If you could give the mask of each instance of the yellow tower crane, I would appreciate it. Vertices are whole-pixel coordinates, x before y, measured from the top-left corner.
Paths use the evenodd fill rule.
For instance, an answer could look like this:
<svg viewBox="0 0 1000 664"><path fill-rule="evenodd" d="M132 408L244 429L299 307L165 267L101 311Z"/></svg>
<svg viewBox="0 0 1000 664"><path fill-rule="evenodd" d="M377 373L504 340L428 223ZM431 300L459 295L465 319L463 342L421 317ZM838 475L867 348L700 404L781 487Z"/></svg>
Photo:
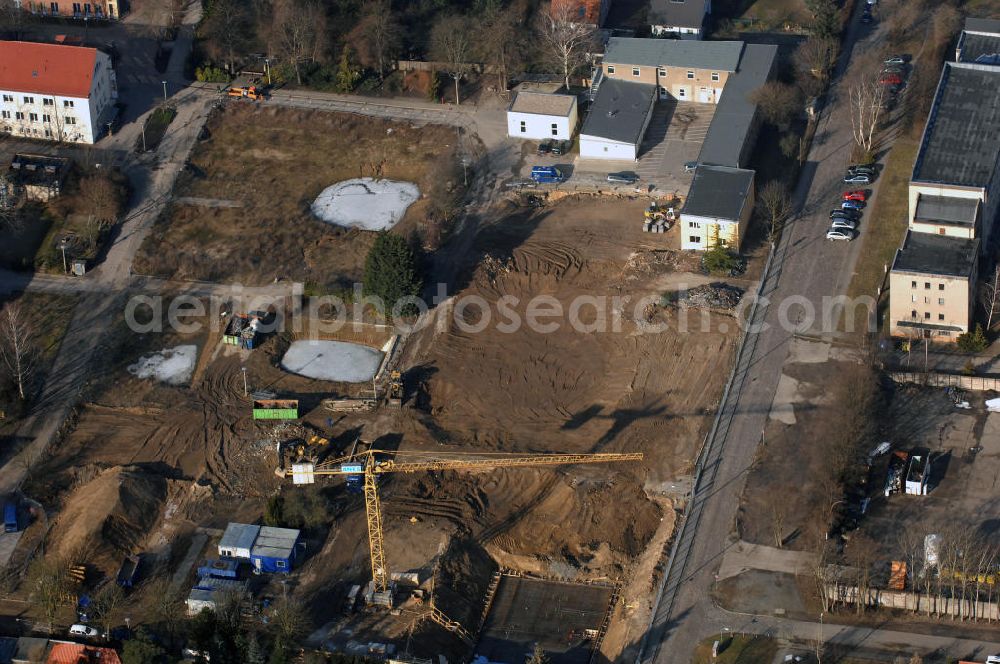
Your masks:
<svg viewBox="0 0 1000 664"><path fill-rule="evenodd" d="M369 450L364 452L325 461L319 464L306 463L294 464L280 473L284 476L292 478L295 484L313 484L317 476L348 476L348 481L363 482L374 593L384 593L390 589L390 575L385 560L382 519L378 490L378 476L383 474L451 470L486 470L504 468L638 461L643 459L643 453L545 454L533 454L473 453Z"/></svg>

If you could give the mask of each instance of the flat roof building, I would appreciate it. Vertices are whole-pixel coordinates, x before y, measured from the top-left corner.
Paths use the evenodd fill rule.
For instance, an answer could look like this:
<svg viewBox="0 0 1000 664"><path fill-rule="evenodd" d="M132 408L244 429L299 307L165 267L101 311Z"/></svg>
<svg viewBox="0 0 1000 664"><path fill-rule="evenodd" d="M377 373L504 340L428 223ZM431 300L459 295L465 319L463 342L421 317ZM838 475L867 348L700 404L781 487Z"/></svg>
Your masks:
<svg viewBox="0 0 1000 664"><path fill-rule="evenodd" d="M601 85L580 133L580 153L583 158L637 160L639 147L652 115L656 97L656 89L653 85L629 82L608 78Z"/></svg>
<svg viewBox="0 0 1000 664"><path fill-rule="evenodd" d="M956 47L955 61L996 65L1000 65L1000 20L975 18L967 18Z"/></svg>
<svg viewBox="0 0 1000 664"><path fill-rule="evenodd" d="M721 244L738 251L745 236L752 212L754 201L754 187L755 171L719 166L700 166L696 169L693 181L682 209L680 218L682 249L691 250L707 250Z"/></svg>
<svg viewBox="0 0 1000 664"><path fill-rule="evenodd" d="M262 527L252 548L250 558L256 571L267 573L290 572L295 561L297 548L300 536L300 530L266 526Z"/></svg>
<svg viewBox="0 0 1000 664"><path fill-rule="evenodd" d="M647 16L653 35L675 34L682 39L702 39L704 23L710 8L709 0L651 0Z"/></svg>
<svg viewBox="0 0 1000 664"><path fill-rule="evenodd" d="M227 527L218 546L219 556L245 560L250 560L251 550L261 529L258 525L235 523L230 522Z"/></svg>
<svg viewBox="0 0 1000 664"><path fill-rule="evenodd" d="M574 135L578 122L577 98L572 95L547 93L528 90L522 90L517 92L507 111L508 135L513 138L534 139L539 140L546 139L569 140Z"/></svg>

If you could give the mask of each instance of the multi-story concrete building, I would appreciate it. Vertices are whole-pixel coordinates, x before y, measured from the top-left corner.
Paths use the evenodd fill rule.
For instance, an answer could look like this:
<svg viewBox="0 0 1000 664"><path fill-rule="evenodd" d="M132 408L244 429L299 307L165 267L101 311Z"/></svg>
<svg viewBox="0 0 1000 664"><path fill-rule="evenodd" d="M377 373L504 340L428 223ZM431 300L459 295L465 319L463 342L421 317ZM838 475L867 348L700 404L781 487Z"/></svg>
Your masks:
<svg viewBox="0 0 1000 664"><path fill-rule="evenodd" d="M956 341L958 335L969 331L975 307L975 286L978 274L979 240L908 231L902 247L897 251L890 274L890 333L897 336L945 341Z"/></svg>
<svg viewBox="0 0 1000 664"><path fill-rule="evenodd" d="M12 41L0 41L0 132L25 137L92 144L102 133L113 117L117 92L116 78L109 56L94 48Z"/></svg>
<svg viewBox="0 0 1000 664"><path fill-rule="evenodd" d="M105 19L116 20L120 18L119 0L89 0L85 1L61 0L15 0L15 5L37 15L65 18L90 19L101 20Z"/></svg>
<svg viewBox="0 0 1000 664"><path fill-rule="evenodd" d="M659 39L612 38L608 43L603 60L603 73L608 78L656 86L660 100L692 101L702 103L718 103L729 78L738 69L745 43L737 41L715 41L699 42Z"/></svg>

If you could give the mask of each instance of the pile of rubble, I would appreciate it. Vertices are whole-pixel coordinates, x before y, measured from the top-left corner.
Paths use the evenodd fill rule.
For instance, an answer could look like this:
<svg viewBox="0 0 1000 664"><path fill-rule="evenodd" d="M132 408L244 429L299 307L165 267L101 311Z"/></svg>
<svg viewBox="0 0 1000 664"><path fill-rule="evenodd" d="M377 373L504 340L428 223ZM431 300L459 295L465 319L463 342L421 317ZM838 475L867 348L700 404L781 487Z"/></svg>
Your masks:
<svg viewBox="0 0 1000 664"><path fill-rule="evenodd" d="M503 259L487 254L482 260L481 266L483 271L492 283L498 275L505 274L512 272L514 267L512 258Z"/></svg>
<svg viewBox="0 0 1000 664"><path fill-rule="evenodd" d="M743 296L744 290L725 283L717 282L689 289L681 295L680 301L683 305L698 308L721 310L732 310L737 307Z"/></svg>

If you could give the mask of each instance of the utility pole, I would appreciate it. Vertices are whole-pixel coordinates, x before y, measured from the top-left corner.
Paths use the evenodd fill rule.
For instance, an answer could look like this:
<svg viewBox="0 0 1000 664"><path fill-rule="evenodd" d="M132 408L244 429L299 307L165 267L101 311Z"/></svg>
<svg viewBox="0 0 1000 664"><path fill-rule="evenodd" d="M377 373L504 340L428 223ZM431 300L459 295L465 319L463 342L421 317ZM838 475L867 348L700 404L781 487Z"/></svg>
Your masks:
<svg viewBox="0 0 1000 664"><path fill-rule="evenodd" d="M143 122L141 126L141 131L143 151L145 153L147 150L146 146L145 131L145 122Z"/></svg>
<svg viewBox="0 0 1000 664"><path fill-rule="evenodd" d="M168 81L164 80L162 81L163 89L164 102L166 102L168 97L167 96L167 82Z"/></svg>
<svg viewBox="0 0 1000 664"><path fill-rule="evenodd" d="M242 367L241 370L243 379L244 387L244 397L248 396L247 370L247 367Z"/></svg>

